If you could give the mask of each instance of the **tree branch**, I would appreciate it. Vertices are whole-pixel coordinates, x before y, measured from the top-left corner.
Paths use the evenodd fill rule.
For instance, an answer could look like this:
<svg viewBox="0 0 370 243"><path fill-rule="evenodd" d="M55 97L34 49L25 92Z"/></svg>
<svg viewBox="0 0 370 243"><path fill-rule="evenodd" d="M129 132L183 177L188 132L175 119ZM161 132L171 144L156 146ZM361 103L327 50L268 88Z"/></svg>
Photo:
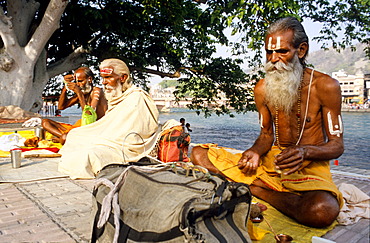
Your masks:
<svg viewBox="0 0 370 243"><path fill-rule="evenodd" d="M171 78L179 78L181 75L181 70L189 70L192 72L197 73L201 73L204 71L202 70L198 70L187 67L181 67L177 69L174 73L168 73L152 69L146 68L142 68L130 67L131 72L132 71L136 71L141 72L148 73L160 76L162 78L166 77Z"/></svg>
<svg viewBox="0 0 370 243"><path fill-rule="evenodd" d="M70 54L65 58L58 61L48 66L47 71L49 75L50 78L55 77L55 76L67 71L76 69L77 68L82 64L87 61L87 59L85 53L88 53L88 50L83 48L84 47L80 47L76 49Z"/></svg>
<svg viewBox="0 0 370 243"><path fill-rule="evenodd" d="M4 45L4 49L8 49L11 45L12 46L18 45L17 38L14 32L12 21L12 18L5 15L5 14L2 8L0 6L0 35L3 41Z"/></svg>
<svg viewBox="0 0 370 243"><path fill-rule="evenodd" d="M28 43L25 48L26 54L31 60L36 61L42 51L45 47L46 44L52 35L59 26L60 19L68 3L68 0L51 0L46 10L42 20L32 37Z"/></svg>
<svg viewBox="0 0 370 243"><path fill-rule="evenodd" d="M26 1L22 0L14 0L12 1L8 1L7 8L7 15L12 17L12 21L14 28L14 32L16 33L18 42L19 42L20 46L25 46L28 40L28 36L30 29L29 29L36 12L40 8L40 3L33 0Z"/></svg>

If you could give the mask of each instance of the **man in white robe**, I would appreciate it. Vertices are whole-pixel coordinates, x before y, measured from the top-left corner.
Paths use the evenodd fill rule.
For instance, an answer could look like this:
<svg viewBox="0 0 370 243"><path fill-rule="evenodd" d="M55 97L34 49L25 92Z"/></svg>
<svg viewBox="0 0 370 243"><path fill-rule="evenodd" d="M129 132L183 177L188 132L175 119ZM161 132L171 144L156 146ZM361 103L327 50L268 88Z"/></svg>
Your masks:
<svg viewBox="0 0 370 243"><path fill-rule="evenodd" d="M146 92L140 88L131 85L130 72L126 64L122 61L118 59L105 59L100 66L100 74L103 79L104 91L106 97L108 101L108 109L105 116L94 123L71 130L68 134L66 142L60 151L62 158L58 170L69 175L72 179L81 178L94 178L97 173L105 166L111 164L124 164L130 162L135 162L151 152L155 146L161 129L158 123L159 113L154 102Z"/></svg>

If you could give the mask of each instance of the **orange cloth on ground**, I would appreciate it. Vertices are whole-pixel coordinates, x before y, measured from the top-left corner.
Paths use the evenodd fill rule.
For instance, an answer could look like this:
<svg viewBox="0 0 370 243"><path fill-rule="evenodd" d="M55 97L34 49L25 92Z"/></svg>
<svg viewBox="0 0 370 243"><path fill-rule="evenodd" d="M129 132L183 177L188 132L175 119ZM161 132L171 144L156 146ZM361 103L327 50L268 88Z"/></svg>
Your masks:
<svg viewBox="0 0 370 243"><path fill-rule="evenodd" d="M76 123L72 125L67 123L59 123L65 128L67 129L62 133L67 133L74 128L80 127L81 125L81 119L79 119Z"/></svg>
<svg viewBox="0 0 370 243"><path fill-rule="evenodd" d="M234 181L248 184L252 184L254 180L259 179L263 181L267 186L276 191L298 193L302 191L307 191L322 190L331 192L338 200L340 207L342 207L343 203L342 195L332 180L329 161L304 161L302 169L290 175L278 174L274 169L274 165L275 155L279 154L282 151L274 145L266 155L261 157L260 162L256 175L252 176L247 176L239 170L237 166L229 168L237 164L242 155L241 151L226 148L218 147L209 143L208 145L203 145L200 147L208 147L208 157L215 167L221 171L226 176Z"/></svg>

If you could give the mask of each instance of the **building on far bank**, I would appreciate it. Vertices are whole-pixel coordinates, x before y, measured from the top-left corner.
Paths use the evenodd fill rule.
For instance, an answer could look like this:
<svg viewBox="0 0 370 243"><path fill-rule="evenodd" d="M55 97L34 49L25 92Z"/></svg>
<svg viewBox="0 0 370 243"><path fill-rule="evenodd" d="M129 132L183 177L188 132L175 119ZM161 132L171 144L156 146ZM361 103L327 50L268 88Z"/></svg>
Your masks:
<svg viewBox="0 0 370 243"><path fill-rule="evenodd" d="M370 74L365 75L360 71L353 75L348 75L344 70L340 70L340 71L332 73L332 77L338 80L341 86L342 98L343 103L348 104L362 104L369 99L369 94L368 90L370 87ZM365 79L367 80L365 83Z"/></svg>
<svg viewBox="0 0 370 243"><path fill-rule="evenodd" d="M365 88L364 93L364 97L366 97L369 103L370 95L370 74L365 74L364 77Z"/></svg>

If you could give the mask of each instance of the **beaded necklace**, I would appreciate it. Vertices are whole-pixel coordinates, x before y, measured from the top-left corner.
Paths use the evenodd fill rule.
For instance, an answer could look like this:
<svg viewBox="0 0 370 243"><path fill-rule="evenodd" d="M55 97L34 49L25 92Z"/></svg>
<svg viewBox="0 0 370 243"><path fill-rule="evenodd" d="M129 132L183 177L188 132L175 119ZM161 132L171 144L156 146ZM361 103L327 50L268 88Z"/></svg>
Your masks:
<svg viewBox="0 0 370 243"><path fill-rule="evenodd" d="M296 117L297 115L297 134L298 138L296 144L297 145L298 145L302 137L305 124L308 112L308 106L309 104L311 87L313 79L314 69L311 72L310 82L309 84L307 100L306 107L305 116L303 122L302 129L301 126L301 122L300 118L301 114L301 92L303 80L303 75L302 73L301 83L298 90L297 112ZM275 104L275 122L274 120L275 126L275 135L276 143L279 149L283 150L281 146L280 147L279 136L278 115L279 114L278 109L278 108Z"/></svg>
<svg viewBox="0 0 370 243"><path fill-rule="evenodd" d="M301 113L301 86L300 84L298 91L297 111L296 118L297 116L297 141L296 146L299 142L299 137L301 130L301 123L300 119ZM278 108L275 104L275 136L277 145L281 151L282 150L283 150L281 146L280 147L279 136L279 128L278 117L279 113Z"/></svg>

